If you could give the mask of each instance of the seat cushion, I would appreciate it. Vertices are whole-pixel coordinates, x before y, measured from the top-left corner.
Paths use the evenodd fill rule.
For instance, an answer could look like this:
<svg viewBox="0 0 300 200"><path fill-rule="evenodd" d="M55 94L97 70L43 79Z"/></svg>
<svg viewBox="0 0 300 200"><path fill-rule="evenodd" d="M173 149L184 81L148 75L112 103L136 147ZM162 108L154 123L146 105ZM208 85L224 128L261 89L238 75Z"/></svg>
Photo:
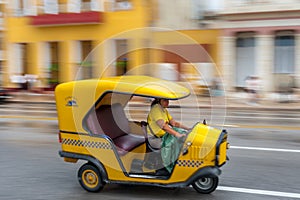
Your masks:
<svg viewBox="0 0 300 200"><path fill-rule="evenodd" d="M86 124L88 128L91 132L91 133L96 134L103 134L103 132L100 126L95 112L90 112L86 119Z"/></svg>
<svg viewBox="0 0 300 200"><path fill-rule="evenodd" d="M124 135L114 139L113 141L117 148L120 155L124 155L128 152L139 146L145 142L145 138L142 136L130 134L126 135Z"/></svg>
<svg viewBox="0 0 300 200"><path fill-rule="evenodd" d="M104 105L97 109L97 111L96 111L99 124L104 133L110 137L112 139L114 139L121 136L126 134L129 133L129 123L122 106L121 104L113 104L112 106L108 105Z"/></svg>

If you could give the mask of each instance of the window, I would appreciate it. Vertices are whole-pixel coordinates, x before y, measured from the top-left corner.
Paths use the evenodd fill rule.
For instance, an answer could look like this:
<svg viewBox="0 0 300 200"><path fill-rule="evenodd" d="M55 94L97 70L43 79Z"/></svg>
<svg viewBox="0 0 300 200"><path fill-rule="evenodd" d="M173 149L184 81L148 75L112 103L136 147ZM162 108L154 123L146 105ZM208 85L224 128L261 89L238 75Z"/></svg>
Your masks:
<svg viewBox="0 0 300 200"><path fill-rule="evenodd" d="M198 0L191 0L191 5L192 3L191 10L191 18L195 20L202 20L203 18L204 9L203 2Z"/></svg>
<svg viewBox="0 0 300 200"><path fill-rule="evenodd" d="M59 7L58 4L57 0L44 0L44 12L47 14L58 14Z"/></svg>
<svg viewBox="0 0 300 200"><path fill-rule="evenodd" d="M104 4L106 0L90 0L90 7L92 11L104 11Z"/></svg>
<svg viewBox="0 0 300 200"><path fill-rule="evenodd" d="M21 45L20 43L21 51L21 57L22 61L21 59L23 69L23 73L25 74L29 74L30 73L29 64L30 66L29 61L29 45L26 43L22 43Z"/></svg>
<svg viewBox="0 0 300 200"><path fill-rule="evenodd" d="M68 9L68 12L77 13L91 11L103 11L103 0L69 0L67 5Z"/></svg>
<svg viewBox="0 0 300 200"><path fill-rule="evenodd" d="M13 15L14 16L23 16L24 12L24 5L23 0L14 0L10 2L12 7Z"/></svg>
<svg viewBox="0 0 300 200"><path fill-rule="evenodd" d="M277 32L275 38L275 52L274 57L275 55L274 61L275 63L274 68L274 72L277 73L294 73L295 65L295 39L294 32L292 31L280 31L282 32Z"/></svg>
<svg viewBox="0 0 300 200"><path fill-rule="evenodd" d="M254 32L246 32L242 33L238 33L236 43L236 86L239 87L245 87L245 81L247 77L251 75L255 75L256 70L255 67L255 43Z"/></svg>
<svg viewBox="0 0 300 200"><path fill-rule="evenodd" d="M44 0L38 0L36 1L37 11L38 16L39 14L43 14L44 12Z"/></svg>
<svg viewBox="0 0 300 200"><path fill-rule="evenodd" d="M82 78L85 79L89 79L93 77L93 68L92 57L90 53L92 52L92 41L81 41L81 50L83 61L82 59L81 66Z"/></svg>
<svg viewBox="0 0 300 200"><path fill-rule="evenodd" d="M12 10L12 15L15 16L21 16L36 15L37 11L35 3L31 0L14 0L9 2Z"/></svg>
<svg viewBox="0 0 300 200"><path fill-rule="evenodd" d="M49 47L50 45L50 58L49 75L50 76L48 82L49 80L49 84L51 87L57 85L59 81L59 49L58 42L50 42Z"/></svg>
<svg viewBox="0 0 300 200"><path fill-rule="evenodd" d="M81 12L90 11L91 9L91 0L82 0L81 3Z"/></svg>
<svg viewBox="0 0 300 200"><path fill-rule="evenodd" d="M125 39L117 39L119 40L115 40L116 50L118 58L117 57L116 64L116 75L122 75L126 74L126 73L128 69L128 54L127 56L128 48L128 41Z"/></svg>
<svg viewBox="0 0 300 200"><path fill-rule="evenodd" d="M128 10L132 9L132 3L130 1L126 0L115 0L115 10Z"/></svg>

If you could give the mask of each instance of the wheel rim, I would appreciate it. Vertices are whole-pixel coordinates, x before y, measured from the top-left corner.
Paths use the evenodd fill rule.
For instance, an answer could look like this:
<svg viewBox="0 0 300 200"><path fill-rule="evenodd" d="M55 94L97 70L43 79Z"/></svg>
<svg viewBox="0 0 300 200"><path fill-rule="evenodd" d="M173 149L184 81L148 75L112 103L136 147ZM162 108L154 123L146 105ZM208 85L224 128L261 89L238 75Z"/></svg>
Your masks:
<svg viewBox="0 0 300 200"><path fill-rule="evenodd" d="M98 177L96 173L97 172L95 172L92 170L85 170L82 175L82 180L85 185L90 188L95 188L98 184Z"/></svg>
<svg viewBox="0 0 300 200"><path fill-rule="evenodd" d="M198 179L195 183L195 184L199 189L204 190L210 190L208 189L212 188L213 184L213 182L212 178L202 178Z"/></svg>

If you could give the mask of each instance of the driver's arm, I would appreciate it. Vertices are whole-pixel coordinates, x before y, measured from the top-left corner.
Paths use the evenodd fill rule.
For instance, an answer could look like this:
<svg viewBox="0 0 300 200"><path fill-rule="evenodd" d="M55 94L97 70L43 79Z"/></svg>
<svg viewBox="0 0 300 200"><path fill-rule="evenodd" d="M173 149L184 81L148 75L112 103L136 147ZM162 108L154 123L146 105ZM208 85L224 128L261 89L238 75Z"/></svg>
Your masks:
<svg viewBox="0 0 300 200"><path fill-rule="evenodd" d="M183 135L185 134L181 134L169 127L169 126L164 120L160 119L161 120L157 120L156 122L158 126L162 128L162 129L168 133L173 135L178 138L185 136Z"/></svg>
<svg viewBox="0 0 300 200"><path fill-rule="evenodd" d="M190 128L185 126L185 125L182 124L178 122L173 119L171 119L169 123L173 126L175 127L182 128L186 130L190 130Z"/></svg>

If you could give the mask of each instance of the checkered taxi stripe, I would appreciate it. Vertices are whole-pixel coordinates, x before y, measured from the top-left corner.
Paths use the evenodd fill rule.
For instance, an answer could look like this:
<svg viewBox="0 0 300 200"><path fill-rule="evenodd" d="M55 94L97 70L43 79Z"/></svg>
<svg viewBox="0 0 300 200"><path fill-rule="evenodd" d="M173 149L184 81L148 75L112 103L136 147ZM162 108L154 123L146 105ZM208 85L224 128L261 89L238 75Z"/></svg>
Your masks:
<svg viewBox="0 0 300 200"><path fill-rule="evenodd" d="M200 167L203 163L202 161L194 160L178 160L177 163L178 166L183 167Z"/></svg>
<svg viewBox="0 0 300 200"><path fill-rule="evenodd" d="M89 141L82 140L68 139L62 139L62 144L67 145L75 146L80 147L85 147L101 149L106 149L111 150L112 148L110 144L101 142Z"/></svg>

